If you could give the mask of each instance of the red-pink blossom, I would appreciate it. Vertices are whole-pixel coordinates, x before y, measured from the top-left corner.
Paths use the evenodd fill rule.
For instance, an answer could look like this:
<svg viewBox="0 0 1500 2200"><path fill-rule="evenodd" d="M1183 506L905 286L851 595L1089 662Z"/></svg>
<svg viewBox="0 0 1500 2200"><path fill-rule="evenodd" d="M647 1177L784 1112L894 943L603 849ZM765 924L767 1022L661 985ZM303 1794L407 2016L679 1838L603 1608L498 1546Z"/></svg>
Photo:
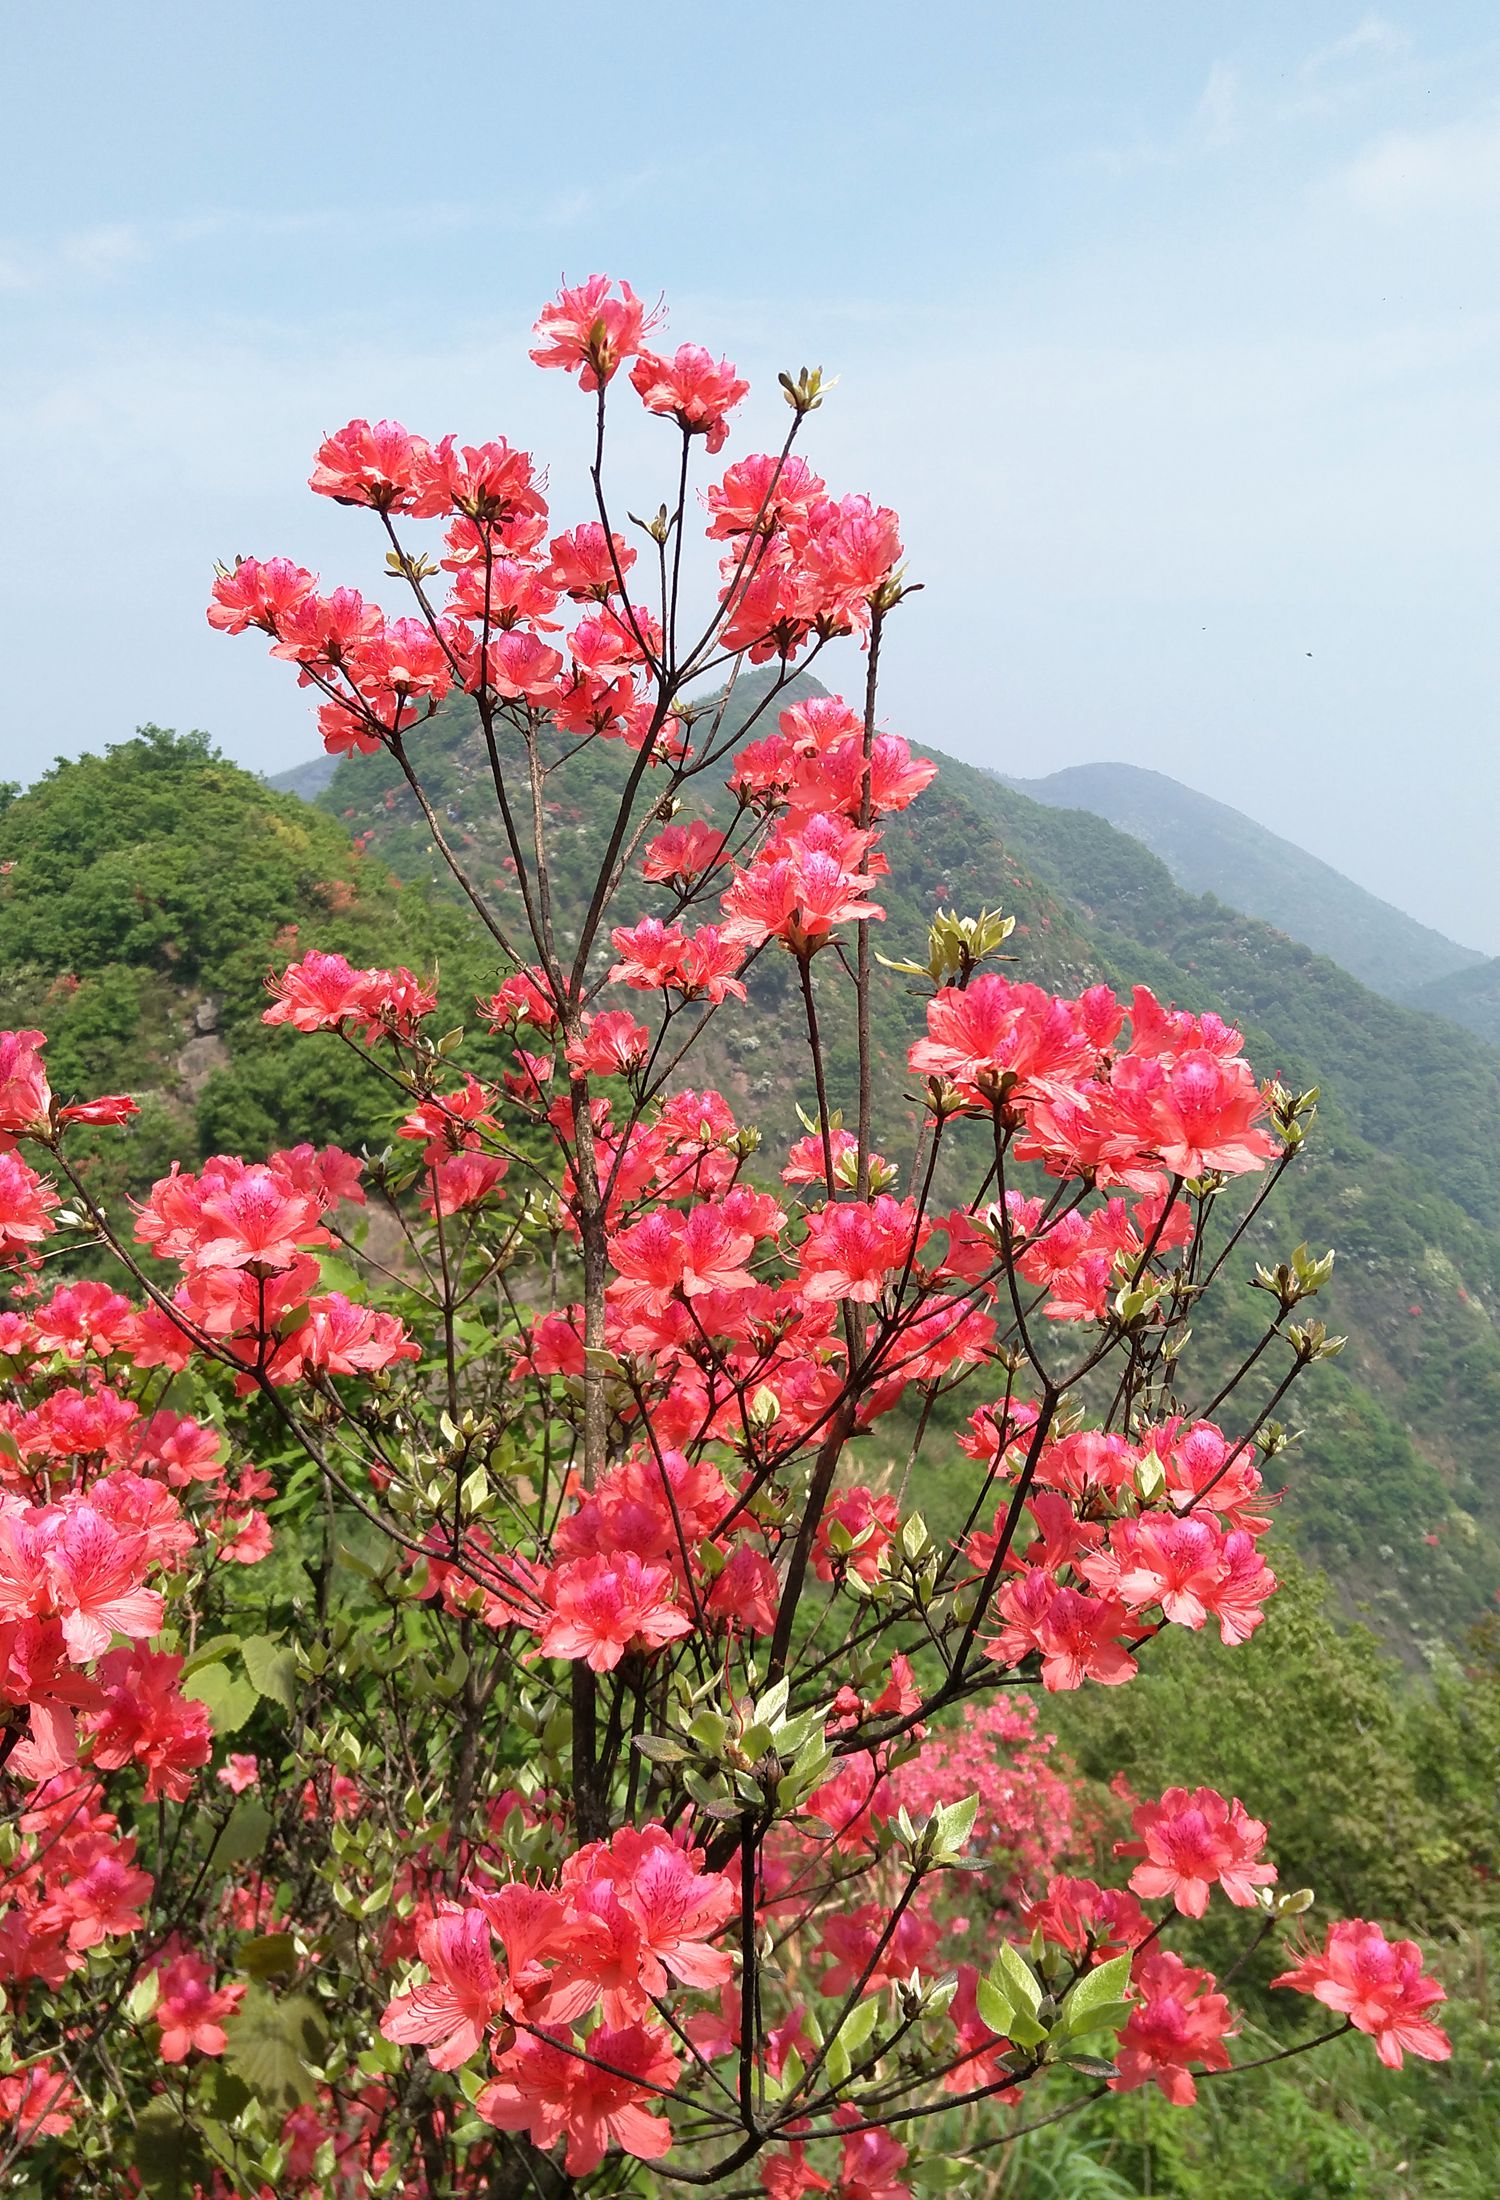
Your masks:
<svg viewBox="0 0 1500 2200"><path fill-rule="evenodd" d="M1190 2066L1197 2064L1208 2070L1226 2070L1231 2063L1225 2041L1234 2031L1227 1998L1216 1991L1212 1973L1188 1966L1172 1951L1155 1949L1138 1961L1132 1981L1139 1998L1130 2013L1116 2057L1118 2075L1110 2081L1110 2089L1121 2093L1154 2081L1168 2101L1188 2106L1198 2097Z"/></svg>
<svg viewBox="0 0 1500 2200"><path fill-rule="evenodd" d="M1447 1997L1441 1985L1423 1971L1422 1951L1411 1940L1388 1941L1377 1925L1358 1918L1331 1923L1322 1949L1303 1948L1295 1967L1272 1980L1272 1985L1311 1994L1324 2005L1346 2015L1355 2027L1373 2037L1381 2062L1399 2070L1406 2052L1434 2062L1449 2059L1452 2049L1447 2035L1424 2013Z"/></svg>
<svg viewBox="0 0 1500 2200"><path fill-rule="evenodd" d="M669 360L647 350L640 351L629 378L648 411L673 417L688 435L702 434L710 454L720 451L727 436L727 416L748 392L749 386L724 359L716 362L702 346L683 344Z"/></svg>
<svg viewBox="0 0 1500 2200"><path fill-rule="evenodd" d="M1260 1859L1266 1838L1266 1825L1249 1817L1238 1798L1227 1800L1213 1789L1202 1787L1190 1792L1182 1788L1167 1789L1158 1802L1142 1804L1132 1813L1136 1839L1116 1844L1116 1854L1141 1858L1128 1881L1133 1892L1149 1900L1170 1896L1180 1915L1202 1917L1213 1885L1220 1885L1230 1901L1240 1907L1255 1906L1258 1888L1275 1882L1276 1866Z"/></svg>
<svg viewBox="0 0 1500 2200"><path fill-rule="evenodd" d="M546 1596L552 1611L540 1632L543 1655L585 1660L595 1672L611 1671L628 1649L653 1650L692 1631L692 1620L676 1602L670 1570L663 1566L644 1566L633 1553L625 1552L614 1561L603 1557L584 1558L558 1567L547 1577Z"/></svg>
<svg viewBox="0 0 1500 2200"><path fill-rule="evenodd" d="M810 1300L848 1300L873 1304L894 1274L903 1268L914 1253L918 1232L914 1203L882 1194L871 1202L839 1202L808 1214L806 1237L800 1251L800 1277L803 1294Z"/></svg>
<svg viewBox="0 0 1500 2200"><path fill-rule="evenodd" d="M564 2166L570 2176L583 2176L596 2169L611 2143L639 2159L654 2161L668 2153L673 2136L667 2118L653 2110L662 2095L674 2086L680 2069L663 2028L635 2022L623 2027L596 2026L583 2045L588 2060L570 2050L572 2042L560 2027L523 2035L497 2064L497 2077L478 2094L475 2105L480 2117L503 2130L526 2130L537 2146L546 2150L566 2135Z"/></svg>
<svg viewBox="0 0 1500 2200"><path fill-rule="evenodd" d="M442 2070L454 2069L477 2054L489 2023L502 2004L501 1981L493 1959L490 1925L482 1911L447 1903L418 1933L418 1953L429 1970L430 1982L397 1995L388 2006L379 2025L383 2036L399 2043L426 2045L433 2067Z"/></svg>
<svg viewBox="0 0 1500 2200"><path fill-rule="evenodd" d="M431 445L396 422L356 420L325 439L318 451L310 485L314 491L343 503L366 506L381 512L431 516L445 510L449 499L435 464Z"/></svg>
<svg viewBox="0 0 1500 2200"><path fill-rule="evenodd" d="M193 2050L210 2057L222 2056L228 2043L222 2020L236 2012L247 1990L242 1982L215 1988L213 1971L202 1957L173 1943L158 1966L159 1991L152 2018L160 2028L160 2055L167 2064L181 2064Z"/></svg>
<svg viewBox="0 0 1500 2200"><path fill-rule="evenodd" d="M619 297L613 295L615 284L607 275L593 275L581 284L563 287L558 297L543 308L533 332L539 340L529 354L538 366L579 373L580 388L592 392L609 381L622 361L639 351L641 339L659 316L648 312L626 281L619 282Z"/></svg>
<svg viewBox="0 0 1500 2200"><path fill-rule="evenodd" d="M728 538L751 533L770 534L803 517L824 491L825 484L799 455L755 454L729 466L721 482L708 487L705 500L712 517L708 531L711 537Z"/></svg>
<svg viewBox="0 0 1500 2200"><path fill-rule="evenodd" d="M207 615L209 624L219 631L237 635L253 627L276 636L296 618L316 588L316 576L286 559L277 557L263 562L253 558L238 558L233 570L219 572L213 584Z"/></svg>

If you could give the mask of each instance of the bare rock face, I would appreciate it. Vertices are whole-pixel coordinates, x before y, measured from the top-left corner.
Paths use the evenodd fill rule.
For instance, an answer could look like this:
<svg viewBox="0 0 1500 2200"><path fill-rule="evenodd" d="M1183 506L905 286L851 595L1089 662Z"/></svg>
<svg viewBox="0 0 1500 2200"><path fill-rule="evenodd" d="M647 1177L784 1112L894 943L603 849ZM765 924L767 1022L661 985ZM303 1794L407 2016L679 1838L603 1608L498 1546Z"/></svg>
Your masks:
<svg viewBox="0 0 1500 2200"><path fill-rule="evenodd" d="M211 994L205 996L197 1005L194 1011L195 1028L201 1034L215 1034L219 1028L222 1003L219 997Z"/></svg>
<svg viewBox="0 0 1500 2200"><path fill-rule="evenodd" d="M211 1076L230 1063L229 1051L222 1038L214 1030L202 1031L200 1026L200 1035L186 1041L178 1052L175 1064L179 1088L188 1099L196 1101Z"/></svg>

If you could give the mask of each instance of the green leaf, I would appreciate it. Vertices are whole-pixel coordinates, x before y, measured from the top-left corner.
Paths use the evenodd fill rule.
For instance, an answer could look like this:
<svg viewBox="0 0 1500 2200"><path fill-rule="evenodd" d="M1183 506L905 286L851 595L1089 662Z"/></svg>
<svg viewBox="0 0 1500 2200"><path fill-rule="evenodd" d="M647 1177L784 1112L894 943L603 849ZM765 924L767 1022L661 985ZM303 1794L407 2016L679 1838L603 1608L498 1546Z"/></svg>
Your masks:
<svg viewBox="0 0 1500 2200"><path fill-rule="evenodd" d="M271 1502L266 1508L270 1517L278 1519L297 1509L305 1495L320 1482L320 1471L314 1463L306 1463L293 1471L284 1483L280 1497Z"/></svg>
<svg viewBox="0 0 1500 2200"><path fill-rule="evenodd" d="M840 2029L838 2039L851 2056L867 2043L875 2028L880 2008L879 1998L871 1995L856 2006Z"/></svg>
<svg viewBox="0 0 1500 2200"><path fill-rule="evenodd" d="M991 2031L1003 2037L1010 2037L1009 2028L1015 2013L1011 2004L998 1987L988 1979L980 1979L976 1986L976 2005L981 2018Z"/></svg>
<svg viewBox="0 0 1500 2200"><path fill-rule="evenodd" d="M810 1739L822 1740L824 1732L825 1712L821 1704L784 1722L777 1730L777 1746L779 1754L784 1757L795 1757L800 1754Z"/></svg>
<svg viewBox="0 0 1500 2200"><path fill-rule="evenodd" d="M1123 2030L1135 2004L1122 2000L1098 2005L1075 2024L1071 2024L1065 2019L1057 2029L1061 2037L1073 2040L1104 2034L1116 2036Z"/></svg>
<svg viewBox="0 0 1500 2200"><path fill-rule="evenodd" d="M1063 2010L1064 2023L1069 2032L1080 2033L1103 2028L1108 2020L1107 2013L1125 2001L1130 1985L1131 1959L1128 1951L1096 1967L1080 1978L1067 1997Z"/></svg>
<svg viewBox="0 0 1500 2200"><path fill-rule="evenodd" d="M684 1786L700 1808L721 1823L742 1816L744 1805L716 1792L697 1771L690 1767L682 1775Z"/></svg>
<svg viewBox="0 0 1500 2200"><path fill-rule="evenodd" d="M973 2163L946 2155L930 2155L903 2172L907 2179L921 2190L941 2192L951 2191L966 2181L973 2173Z"/></svg>
<svg viewBox="0 0 1500 2200"><path fill-rule="evenodd" d="M319 2008L308 1996L294 1994L279 1999L260 1986L249 1988L239 2011L226 2021L226 2064L264 2106L284 2113L315 2098L318 2088L308 2066L322 2063L327 2044Z"/></svg>
<svg viewBox="0 0 1500 2200"><path fill-rule="evenodd" d="M241 1653L248 1678L260 1696L270 1699L290 1712L296 1709L296 1660L294 1650L274 1636L262 1635L246 1638L241 1645Z"/></svg>
<svg viewBox="0 0 1500 2200"><path fill-rule="evenodd" d="M996 1984L1001 1986L1017 2010L1024 2009L1034 2015L1039 2008L1042 1996L1040 1984L1025 1961L1011 1944L1002 1941L991 1974Z"/></svg>
<svg viewBox="0 0 1500 2200"><path fill-rule="evenodd" d="M1118 2074L1116 2065L1106 2059L1086 2054L1069 2053L1060 2059L1066 2066L1094 2079L1111 2080Z"/></svg>
<svg viewBox="0 0 1500 2200"><path fill-rule="evenodd" d="M339 1257L325 1254L320 1257L320 1271L319 1288L324 1291L337 1291L358 1300L364 1288L364 1279L352 1263Z"/></svg>
<svg viewBox="0 0 1500 2200"><path fill-rule="evenodd" d="M639 1753L653 1763L670 1764L685 1761L691 1753L681 1742L671 1736L642 1734L634 1738L634 1746Z"/></svg>
<svg viewBox="0 0 1500 2200"><path fill-rule="evenodd" d="M264 1805L252 1796L244 1796L235 1804L216 1842L213 1854L214 1866L221 1868L257 1857L264 1848L273 1823L271 1815Z"/></svg>
<svg viewBox="0 0 1500 2200"><path fill-rule="evenodd" d="M236 2121L251 2097L243 2081L223 2068L222 2062L214 2062L206 2079L206 2091L213 2115L222 2122L232 2123Z"/></svg>
<svg viewBox="0 0 1500 2200"><path fill-rule="evenodd" d="M380 1577L379 1570L346 1542L337 1541L334 1554L336 1564L372 1582L378 1581Z"/></svg>
<svg viewBox="0 0 1500 2200"><path fill-rule="evenodd" d="M787 1705L790 1683L784 1678L774 1684L756 1703L754 1713L755 1723L764 1723L774 1727L784 1716Z"/></svg>
<svg viewBox="0 0 1500 2200"><path fill-rule="evenodd" d="M191 1675L184 1684L183 1693L203 1703L209 1711L215 1734L222 1737L236 1732L253 1712L259 1699L257 1689L242 1675L231 1674L227 1666L213 1661Z"/></svg>
<svg viewBox="0 0 1500 2200"><path fill-rule="evenodd" d="M182 1670L184 1676L191 1676L212 1662L223 1663L226 1653L240 1647L240 1637L232 1633L223 1633L199 1642L193 1653L185 1658Z"/></svg>
<svg viewBox="0 0 1500 2200"><path fill-rule="evenodd" d="M236 1955L236 1968L249 1973L252 1977L263 1978L294 1972L298 1961L294 1937L289 1933L271 1933L251 1937L241 1942Z"/></svg>
<svg viewBox="0 0 1500 2200"><path fill-rule="evenodd" d="M1017 2010L1012 2013L1009 2029L1009 2036L1015 2045L1022 2048L1033 2048L1043 2043L1048 2037L1047 2030L1028 2012Z"/></svg>
<svg viewBox="0 0 1500 2200"><path fill-rule="evenodd" d="M1038 2045L1048 2037L1046 2028L1036 2020L1042 1997L1039 1982L1025 1961L1009 1943L1002 1942L988 1983L1010 2004L1008 2020L1001 2028L1018 2047L1028 2048Z"/></svg>
<svg viewBox="0 0 1500 2200"><path fill-rule="evenodd" d="M137 2114L131 2141L131 2156L143 2192L155 2200L191 2200L195 2191L208 2183L213 2174L197 2130L184 2117L176 2099L163 2095L149 2100Z"/></svg>
<svg viewBox="0 0 1500 2200"><path fill-rule="evenodd" d="M939 1808L936 1814L935 1848L937 1852L956 1855L962 1851L972 1829L978 1810L979 1799L976 1795Z"/></svg>

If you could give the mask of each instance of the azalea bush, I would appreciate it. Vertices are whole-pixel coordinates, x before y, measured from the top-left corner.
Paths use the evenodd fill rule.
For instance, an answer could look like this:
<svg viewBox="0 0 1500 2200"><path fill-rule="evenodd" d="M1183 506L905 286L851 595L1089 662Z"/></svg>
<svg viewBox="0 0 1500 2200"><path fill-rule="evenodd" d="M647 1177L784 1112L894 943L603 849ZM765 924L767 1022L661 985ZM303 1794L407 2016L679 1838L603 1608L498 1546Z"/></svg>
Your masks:
<svg viewBox="0 0 1500 2200"><path fill-rule="evenodd" d="M718 461L748 385L696 345L667 352L630 288L595 277L543 311L532 358L577 379L588 421L592 510L558 529L529 454L355 421L322 445L311 482L380 532L401 616L278 557L219 571L208 616L226 634L260 633L312 692L327 749L391 757L493 955L486 997L440 1001L441 973L358 966L313 945L272 973L266 1014L386 1093L361 1152L309 1145L171 1170L133 1207L100 1192L109 1141L130 1138L133 1098L55 1096L40 1031L0 1038L0 1243L13 1283L0 1325L1 2181L8 2190L545 2196L694 2186L879 2200L948 2187L1040 2125L1145 2085L1187 2105L1200 2085L1358 2029L1386 2065L1448 2053L1418 1948L1281 1885L1255 1801L1196 1786L1144 1797L1073 1775L1038 1710L1049 1692L1129 1685L1171 1627L1248 1644L1277 1585L1263 1552L1287 1394L1340 1345L1309 1312L1332 1256L1254 1265L1243 1236L1308 1137L1316 1096L1257 1081L1232 1027L1101 986L1060 999L1027 980L1001 912L950 913L880 956L882 820L920 798L934 768L879 721L879 662L911 587L893 512L826 486L801 448L826 392L819 372L785 375L779 447ZM1233 1988L1193 1959L1207 1905L1244 1910L1244 1953L1285 1935L1278 1985L1317 2004L1291 2044L1236 2061ZM509 859L496 879L473 875L467 828L423 784L423 728L438 709L469 712ZM753 1126L694 1066L769 1002L788 1118ZM605 430L622 401L660 428L669 493L644 520L612 508ZM1250 1286L1264 1316L1237 1365L1196 1373L1200 1300ZM881 966L904 983L913 1028L899 1094L879 1074L870 1008ZM612 774L608 833L582 850L558 817L578 771ZM930 1526L912 1497L938 1473L959 1497L951 1531ZM855 701L790 684L844 656ZM744 668L760 668L748 723L733 702Z"/></svg>

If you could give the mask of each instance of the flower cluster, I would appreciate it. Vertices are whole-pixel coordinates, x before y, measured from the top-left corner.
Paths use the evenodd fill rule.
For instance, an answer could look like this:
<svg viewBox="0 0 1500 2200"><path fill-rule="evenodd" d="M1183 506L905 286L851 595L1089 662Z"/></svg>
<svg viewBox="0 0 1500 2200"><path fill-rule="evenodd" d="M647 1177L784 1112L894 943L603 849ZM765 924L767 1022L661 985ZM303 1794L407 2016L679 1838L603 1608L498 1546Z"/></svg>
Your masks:
<svg viewBox="0 0 1500 2200"><path fill-rule="evenodd" d="M1264 1824L1235 1796L1177 1786L1121 1815L1067 1766L1026 1692L1128 1683L1167 1626L1248 1642L1274 1593L1263 1466L1291 1439L1237 1393L1276 1368L1275 1400L1339 1343L1303 1314L1332 1257L1255 1270L1267 1326L1235 1379L1202 1383L1188 1347L1198 1305L1249 1227L1235 1177L1272 1187L1305 1138L1315 1097L1259 1082L1230 1024L1096 984L1072 995L992 968L1013 920L937 910L924 955L886 965L923 992L925 1031L886 1055L875 1014L891 850L935 766L880 722L876 688L886 624L908 593L896 514L827 485L795 445L826 393L820 371L781 378L792 421L778 452L719 457L751 392L725 358L665 339L637 293L600 275L566 287L539 317L531 356L587 393L593 507L566 525L528 451L357 419L323 440L311 488L370 520L404 600L396 615L280 556L219 570L207 616L295 669L333 754L373 755L494 953L443 1036L435 980L279 935L263 1021L337 1051L388 1105L343 1143L138 1168L131 1220L93 1149L135 1103L55 1095L38 1031L0 1033L0 1256L15 1284L0 1321L0 1768L16 1805L0 1854L1 2169L56 2146L34 2181L95 2186L119 2125L142 2185L166 2120L183 2189L338 2200L368 2190L618 2189L619 2154L780 2199L902 2200L939 2182L927 2118L1023 2101L1068 2065L1181 2102L1231 2063L1237 2016L1216 1978L1165 1942L1221 1902L1267 1936L1312 1900L1280 1890ZM1283 1973L1396 2062L1448 2053L1419 1951L1352 1919ZM604 481L605 429L621 402L666 425L677 502L617 527ZM708 602L692 611L690 467L705 452ZM801 1134L763 1147L751 1105L795 1079ZM842 642L860 655L858 708L800 676ZM435 795L420 728L446 710L460 768ZM470 806L488 783L502 843L482 864ZM917 1509L937 1456L948 1481L939 1530ZM716 1045L739 1003L761 1030Z"/></svg>
<svg viewBox="0 0 1500 2200"><path fill-rule="evenodd" d="M395 1317L352 1302L344 1292L320 1292L317 1251L335 1242L325 1219L341 1202L364 1203L359 1162L339 1149L301 1146L252 1165L230 1156L213 1156L197 1174L175 1170L153 1186L136 1219L135 1238L159 1259L176 1262L183 1274L162 1314L158 1357L185 1365L191 1349L210 1343L245 1366L241 1382L293 1383L312 1370L327 1375L371 1374L419 1353Z"/></svg>
<svg viewBox="0 0 1500 2200"><path fill-rule="evenodd" d="M1381 2062L1399 2070L1407 2052L1425 2060L1444 2060L1452 2051L1447 2035L1425 2013L1446 1998L1442 1985L1424 1972L1421 1951L1411 1940L1388 1941L1378 1925L1357 1918L1330 1924L1322 1949L1304 1948L1295 1967L1271 1982L1312 1996L1327 2007L1345 2015L1351 2025L1373 2037Z"/></svg>
<svg viewBox="0 0 1500 2200"><path fill-rule="evenodd" d="M670 2125L652 2109L675 2085L679 2068L667 2030L651 2020L655 2002L675 1981L693 1990L717 1991L731 1976L731 1957L712 1942L737 1905L734 1885L721 1874L703 1871L703 1852L677 1843L657 1824L576 1851L552 1887L472 1885L470 1905L444 1904L418 1932L417 1943L429 1980L395 1996L381 2021L386 2038L425 2046L435 2067L449 2070L477 2055L497 2022L510 2044L495 2056L494 2074L475 2098L479 2115L503 2130L526 2130L544 2148L567 2135L566 2166L571 2175L594 2169L611 2142L644 2159L658 2159L671 2145Z"/></svg>
<svg viewBox="0 0 1500 2200"><path fill-rule="evenodd" d="M60 1283L43 1296L20 1248L13 1310L0 1314L0 1763L19 1792L0 1878L0 1981L15 2006L35 2010L151 1931L158 1875L142 1861L142 1810L189 1804L216 1745L211 1710L193 1695L183 1653L157 1645L172 1621L168 1593L190 1577L257 1563L272 1552L272 1530L262 1503L273 1485L258 1467L232 1468L218 1427L161 1401L160 1369L181 1369L187 1341L153 1301L138 1302L96 1279ZM232 2011L245 1989L231 1986L198 2006L194 1982L211 1974L195 1950L179 1942L164 1961L159 2050L167 2060L224 2052L224 2032L209 2033L208 2016ZM45 2057L12 2082L2 2107L29 2144L70 2131L80 2100ZM53 1148L64 1111L42 1099L39 1042L34 1034L3 1034L0 1049L10 1067L13 1134ZM18 1100L23 1067L30 1092Z"/></svg>
<svg viewBox="0 0 1500 2200"><path fill-rule="evenodd" d="M1026 1544L1005 1549L1001 1565L1016 1577L1000 1586L995 1606L1002 1625L988 1646L989 1655L1011 1661L1031 1650L1040 1654L1043 1683L1052 1689L1077 1687L1086 1678L1114 1684L1129 1679L1136 1669L1131 1650L1164 1623L1200 1630L1212 1614L1226 1643L1239 1644L1259 1625L1276 1580L1256 1544L1269 1525L1256 1467L1246 1446L1233 1447L1213 1423L1200 1423L1185 1431L1177 1423L1146 1431L1137 1442L1083 1431L1037 1451L1025 1508L1033 1531ZM994 1531L975 1531L966 1553L979 1578L988 1578L996 1564L1004 1522L998 1512ZM995 1410L980 1409L970 1443L977 1450L999 1441Z"/></svg>

